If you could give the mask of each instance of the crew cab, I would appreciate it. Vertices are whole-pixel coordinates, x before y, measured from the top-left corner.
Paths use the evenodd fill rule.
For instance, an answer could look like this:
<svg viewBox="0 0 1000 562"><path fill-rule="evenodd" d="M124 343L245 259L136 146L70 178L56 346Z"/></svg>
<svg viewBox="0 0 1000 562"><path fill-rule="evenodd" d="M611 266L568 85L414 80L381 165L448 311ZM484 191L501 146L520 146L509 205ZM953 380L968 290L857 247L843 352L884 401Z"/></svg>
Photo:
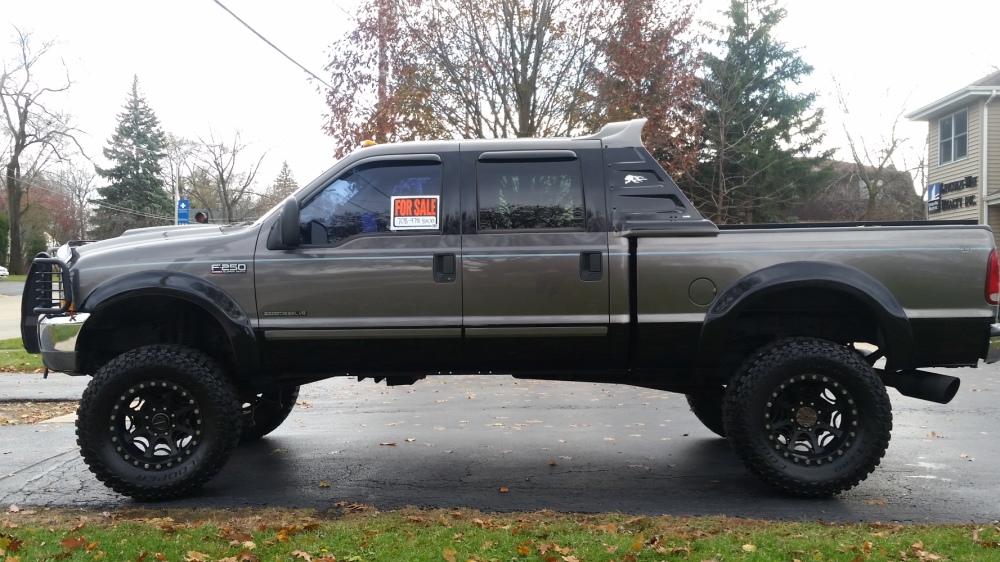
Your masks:
<svg viewBox="0 0 1000 562"><path fill-rule="evenodd" d="M409 385L429 375L500 373L526 378L625 384L685 394L696 417L729 442L746 467L767 482L794 495L823 497L852 488L876 468L888 447L892 418L887 385L906 395L946 404L958 392L959 379L923 370L928 367L971 367L1000 358L1000 330L995 326L1000 285L996 248L990 227L958 222L814 224L723 226L704 219L641 143L642 119L610 124L591 136L557 139L469 140L400 143L359 149L253 223L142 228L96 243L70 243L35 259L25 289L22 314L23 343L53 371L92 376L78 410L77 433L84 460L100 480L122 494L152 501L184 495L204 484L220 469L241 440L259 439L279 426L294 406L299 386L330 377L349 376Z"/></svg>

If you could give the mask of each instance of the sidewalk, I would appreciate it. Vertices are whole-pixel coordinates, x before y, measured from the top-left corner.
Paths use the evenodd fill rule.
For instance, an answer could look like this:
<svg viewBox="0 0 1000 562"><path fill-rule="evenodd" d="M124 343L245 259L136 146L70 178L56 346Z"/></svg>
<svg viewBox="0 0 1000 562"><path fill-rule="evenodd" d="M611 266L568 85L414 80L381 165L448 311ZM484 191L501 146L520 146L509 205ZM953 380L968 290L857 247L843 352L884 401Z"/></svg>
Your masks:
<svg viewBox="0 0 1000 562"><path fill-rule="evenodd" d="M21 297L0 294L0 339L21 338L20 327L20 309Z"/></svg>
<svg viewBox="0 0 1000 562"><path fill-rule="evenodd" d="M50 373L48 379L43 379L42 373L26 373L22 374L0 373L0 401L21 400L78 400L90 379L88 376L71 376L60 373Z"/></svg>

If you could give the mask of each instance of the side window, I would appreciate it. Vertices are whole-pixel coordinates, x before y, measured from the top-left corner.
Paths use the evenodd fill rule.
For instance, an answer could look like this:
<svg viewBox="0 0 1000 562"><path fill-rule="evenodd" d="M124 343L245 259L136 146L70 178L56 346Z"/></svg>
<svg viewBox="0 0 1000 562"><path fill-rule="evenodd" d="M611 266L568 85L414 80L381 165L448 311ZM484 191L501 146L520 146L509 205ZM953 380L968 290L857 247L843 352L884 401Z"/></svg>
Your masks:
<svg viewBox="0 0 1000 562"><path fill-rule="evenodd" d="M303 244L334 244L356 235L409 230L432 232L440 230L440 208L438 204L442 182L441 163L434 161L382 161L358 165L346 171L301 208L299 218ZM415 204L421 220L419 224L414 220L413 226L398 226L410 217L398 217L408 201L411 215ZM393 213L394 201L398 213Z"/></svg>
<svg viewBox="0 0 1000 562"><path fill-rule="evenodd" d="M582 179L578 159L561 160L481 161L477 162L477 178L479 230L500 230L573 228L584 228L584 208Z"/></svg>

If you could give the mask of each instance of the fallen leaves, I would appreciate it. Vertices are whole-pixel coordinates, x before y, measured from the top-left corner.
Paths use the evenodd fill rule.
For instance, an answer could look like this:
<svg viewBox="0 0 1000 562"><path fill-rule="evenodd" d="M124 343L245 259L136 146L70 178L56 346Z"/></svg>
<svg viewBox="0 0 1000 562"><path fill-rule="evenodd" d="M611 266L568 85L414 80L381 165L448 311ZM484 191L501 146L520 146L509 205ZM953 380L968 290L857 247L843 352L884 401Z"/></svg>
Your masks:
<svg viewBox="0 0 1000 562"><path fill-rule="evenodd" d="M75 413L79 403L75 401L42 401L6 400L0 403L0 426L11 426L37 423L67 414Z"/></svg>
<svg viewBox="0 0 1000 562"><path fill-rule="evenodd" d="M929 552L924 549L924 545L922 541L918 541L911 546L910 550L913 555L917 557L918 560L925 561L934 561L943 560L942 556Z"/></svg>
<svg viewBox="0 0 1000 562"><path fill-rule="evenodd" d="M10 535L4 534L0 534L0 557L11 553L18 552L24 542Z"/></svg>
<svg viewBox="0 0 1000 562"><path fill-rule="evenodd" d="M75 550L87 545L87 541L81 536L77 537L69 537L60 541L60 545L66 550Z"/></svg>
<svg viewBox="0 0 1000 562"><path fill-rule="evenodd" d="M976 545L985 548L1000 548L1000 541L985 541L980 539L979 529L973 529L972 535L973 541ZM996 527L996 532L1000 534L1000 527Z"/></svg>

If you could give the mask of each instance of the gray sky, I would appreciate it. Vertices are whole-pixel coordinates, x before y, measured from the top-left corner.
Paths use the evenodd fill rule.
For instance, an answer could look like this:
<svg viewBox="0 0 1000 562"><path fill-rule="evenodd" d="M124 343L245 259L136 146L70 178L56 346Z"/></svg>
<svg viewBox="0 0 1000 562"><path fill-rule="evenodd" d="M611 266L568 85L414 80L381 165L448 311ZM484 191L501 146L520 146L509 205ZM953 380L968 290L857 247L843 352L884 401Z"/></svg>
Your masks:
<svg viewBox="0 0 1000 562"><path fill-rule="evenodd" d="M303 72L256 37L211 0L39 0L8 2L0 10L0 57L8 58L13 24L33 32L36 42L53 38L75 84L60 102L84 133L79 137L88 154L102 164L100 150L111 135L135 73L148 101L167 132L194 139L211 134L228 139L239 129L255 155L268 151L257 182L262 186L272 182L285 159L301 185L332 165L333 143L321 132L324 97ZM820 92L820 103L826 110L827 146L839 148L838 158L849 159L843 132L845 117L838 107L835 82L842 88L852 111L846 120L856 135L877 146L900 111L910 112L991 73L993 65L1000 65L1000 48L995 38L1000 15L1000 2L985 0L954 0L933 5L892 0L789 0L787 20L778 28L778 37L794 48L816 69L803 88ZM324 78L329 45L351 27L351 15L361 0L223 0L227 6L302 64ZM897 166L911 165L924 149L927 125L902 122L899 134L910 139ZM710 15L728 7L727 0L704 0L702 12Z"/></svg>

